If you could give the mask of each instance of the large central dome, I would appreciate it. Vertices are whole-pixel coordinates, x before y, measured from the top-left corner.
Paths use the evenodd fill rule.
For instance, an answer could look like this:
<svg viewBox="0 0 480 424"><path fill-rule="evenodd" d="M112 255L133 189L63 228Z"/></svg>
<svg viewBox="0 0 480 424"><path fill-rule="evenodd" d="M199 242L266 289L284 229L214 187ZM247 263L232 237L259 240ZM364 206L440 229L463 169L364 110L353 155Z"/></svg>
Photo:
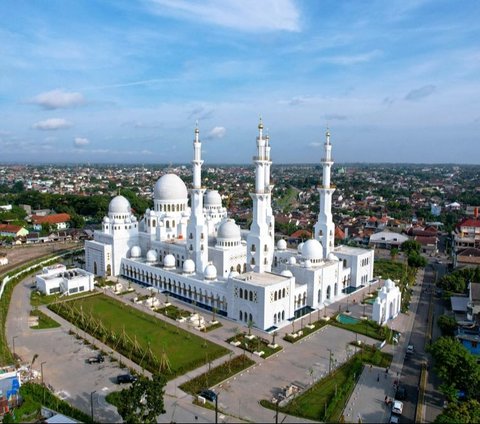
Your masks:
<svg viewBox="0 0 480 424"><path fill-rule="evenodd" d="M154 189L154 196L155 200L165 201L178 200L183 200L187 199L188 195L187 189L185 184L177 175L173 174L164 174L156 183Z"/></svg>

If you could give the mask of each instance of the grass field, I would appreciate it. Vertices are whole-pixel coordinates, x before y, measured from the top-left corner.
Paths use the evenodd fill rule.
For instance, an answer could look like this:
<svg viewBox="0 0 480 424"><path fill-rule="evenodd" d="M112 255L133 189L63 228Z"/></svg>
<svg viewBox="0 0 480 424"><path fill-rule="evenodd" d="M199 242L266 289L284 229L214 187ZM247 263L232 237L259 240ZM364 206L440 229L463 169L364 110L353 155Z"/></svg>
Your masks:
<svg viewBox="0 0 480 424"><path fill-rule="evenodd" d="M382 341L386 339L391 344L392 332L381 326L375 322L371 320L362 320L357 323L353 323L349 324L338 322L334 316L329 322L331 325L349 330L353 332L367 336Z"/></svg>
<svg viewBox="0 0 480 424"><path fill-rule="evenodd" d="M166 376L170 378L196 368L228 353L228 349L208 341L196 335L181 329L109 297L104 295L99 295L86 298L74 300L70 302L78 311L82 310L85 317L91 316L95 319L101 321L103 325L110 333L115 333L118 340L124 332L130 340L134 340L144 349L150 348L152 352L158 359L167 357L172 372ZM105 342L114 348L110 339Z"/></svg>
<svg viewBox="0 0 480 424"><path fill-rule="evenodd" d="M38 317L38 325L30 328L34 329L44 329L55 328L60 327L60 324L56 321L45 314L42 311L38 310L33 310L29 315Z"/></svg>
<svg viewBox="0 0 480 424"><path fill-rule="evenodd" d="M370 363L381 366L389 366L391 362L391 355L382 352L378 350L368 349L362 349L362 352L357 354L344 364L306 391L291 401L285 406L279 408L280 411L289 414L308 419L329 422L340 422L343 409L347 399L348 399L363 368L363 363ZM260 402L264 407L275 409L275 405L265 399Z"/></svg>

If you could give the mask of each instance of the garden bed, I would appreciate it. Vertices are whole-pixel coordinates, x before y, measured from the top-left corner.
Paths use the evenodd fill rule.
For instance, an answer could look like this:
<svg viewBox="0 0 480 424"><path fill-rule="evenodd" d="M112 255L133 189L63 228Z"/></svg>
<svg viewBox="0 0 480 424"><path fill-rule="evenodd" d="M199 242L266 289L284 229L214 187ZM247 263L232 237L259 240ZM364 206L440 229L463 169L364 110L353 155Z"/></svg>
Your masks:
<svg viewBox="0 0 480 424"><path fill-rule="evenodd" d="M30 316L33 316L38 318L38 325L30 327L30 328L40 330L38 329L43 329L56 328L61 326L58 322L53 319L39 310L33 310L30 312Z"/></svg>
<svg viewBox="0 0 480 424"><path fill-rule="evenodd" d="M179 388L187 393L194 395L198 394L202 390L216 385L235 375L254 364L255 362L245 355L239 355L228 361L180 385Z"/></svg>
<svg viewBox="0 0 480 424"><path fill-rule="evenodd" d="M313 322L311 325L309 324L305 326L297 332L294 334L297 334L297 337L295 337L290 333L283 337L283 340L288 341L286 342L294 343L298 341L315 332L329 323L329 321L326 321L322 319L323 320ZM314 328L309 328L312 327Z"/></svg>
<svg viewBox="0 0 480 424"><path fill-rule="evenodd" d="M101 295L55 304L49 306L52 310L120 353L152 372L162 371L167 378L171 379L228 353L227 349L134 308L107 296Z"/></svg>
<svg viewBox="0 0 480 424"><path fill-rule="evenodd" d="M266 358L282 350L282 347L278 345L273 348L269 341L260 337L254 336L253 338L245 333L240 334L225 340L229 343L243 349L244 350L256 354L262 358ZM259 353L263 352L263 354Z"/></svg>

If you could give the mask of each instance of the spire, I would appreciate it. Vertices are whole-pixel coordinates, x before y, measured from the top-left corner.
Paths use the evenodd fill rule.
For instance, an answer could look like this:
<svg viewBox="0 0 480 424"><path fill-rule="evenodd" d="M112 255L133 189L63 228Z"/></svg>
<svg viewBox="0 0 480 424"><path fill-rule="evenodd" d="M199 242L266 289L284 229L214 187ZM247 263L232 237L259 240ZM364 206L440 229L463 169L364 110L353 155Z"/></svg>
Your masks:
<svg viewBox="0 0 480 424"><path fill-rule="evenodd" d="M262 139L263 137L263 128L264 128L261 115L260 114L258 127L259 131L259 139Z"/></svg>

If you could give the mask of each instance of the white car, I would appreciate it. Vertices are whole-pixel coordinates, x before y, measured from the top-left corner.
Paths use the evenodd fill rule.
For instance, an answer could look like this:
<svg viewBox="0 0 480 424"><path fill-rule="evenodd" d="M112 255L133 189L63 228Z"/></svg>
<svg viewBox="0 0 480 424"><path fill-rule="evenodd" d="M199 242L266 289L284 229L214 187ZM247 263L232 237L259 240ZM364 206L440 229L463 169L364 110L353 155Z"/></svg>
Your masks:
<svg viewBox="0 0 480 424"><path fill-rule="evenodd" d="M392 410L392 414L394 414L401 415L403 411L403 402L396 400L393 403Z"/></svg>
<svg viewBox="0 0 480 424"><path fill-rule="evenodd" d="M398 424L399 422L399 417L397 415L393 415L393 413L390 418L390 419L389 423L392 424Z"/></svg>
<svg viewBox="0 0 480 424"><path fill-rule="evenodd" d="M407 347L406 353L411 354L414 352L414 346L413 344L409 344Z"/></svg>

